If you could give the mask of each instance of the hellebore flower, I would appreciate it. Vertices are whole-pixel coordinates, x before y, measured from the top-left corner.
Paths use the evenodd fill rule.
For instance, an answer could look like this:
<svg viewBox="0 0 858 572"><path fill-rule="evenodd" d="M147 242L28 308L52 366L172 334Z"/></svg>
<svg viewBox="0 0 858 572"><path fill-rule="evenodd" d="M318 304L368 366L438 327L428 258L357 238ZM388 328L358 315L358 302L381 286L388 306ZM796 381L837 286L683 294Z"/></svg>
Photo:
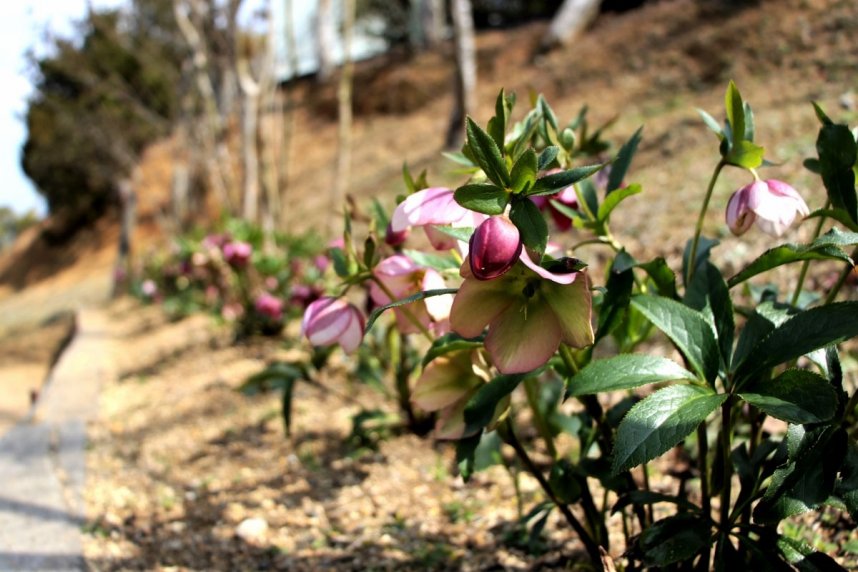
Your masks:
<svg viewBox="0 0 858 572"><path fill-rule="evenodd" d="M433 225L460 227L475 227L488 217L484 215L464 208L454 200L454 190L441 187L434 187L421 190L408 196L404 201L397 206L393 213L389 228L392 233L400 233L414 226L422 226L432 246L438 250L448 250L456 247L457 241L434 228Z"/></svg>
<svg viewBox="0 0 858 572"><path fill-rule="evenodd" d="M466 431L464 411L469 400L482 386L492 378L484 354L481 350L463 350L449 353L436 358L426 366L416 383L412 395L414 405L427 412L437 411L439 414L435 429L435 437L439 439L460 439L475 433ZM509 402L509 397L501 401L495 411L496 417L505 410Z"/></svg>
<svg viewBox="0 0 858 572"><path fill-rule="evenodd" d="M232 266L237 268L246 266L249 261L252 254L252 246L248 243L240 241L232 241L223 245L222 250L226 262Z"/></svg>
<svg viewBox="0 0 858 572"><path fill-rule="evenodd" d="M282 320L283 314L283 301L280 299L268 293L262 293L255 301L255 308L258 314L266 318L276 321Z"/></svg>
<svg viewBox="0 0 858 572"><path fill-rule="evenodd" d="M758 180L735 191L729 200L726 212L726 222L732 233L738 236L746 232L755 221L763 232L777 237L783 234L797 216L804 217L809 214L808 206L795 189L782 181L770 179L763 181Z"/></svg>
<svg viewBox="0 0 858 572"><path fill-rule="evenodd" d="M479 280L488 280L496 278L506 273L517 261L522 251L522 243L519 230L507 216L492 216L479 225L469 240L469 253L470 269L473 276Z"/></svg>
<svg viewBox="0 0 858 572"><path fill-rule="evenodd" d="M535 264L529 257L526 250L522 250L519 262L501 278L485 281L478 280L471 274L469 261L464 262L459 272L465 280L455 297L450 316L452 330L466 338L478 337L488 325L485 346L495 367L503 374L522 373L538 368L548 361L558 348L561 341L571 347L582 348L594 343L594 336L591 323L591 296L586 271L552 272Z"/></svg>
<svg viewBox="0 0 858 572"><path fill-rule="evenodd" d="M362 340L364 333L365 322L362 314L356 307L342 299L330 297L323 297L309 304L305 312L302 323L302 335L305 335L313 346L327 346L338 342L345 352L350 353L358 348Z"/></svg>
<svg viewBox="0 0 858 572"><path fill-rule="evenodd" d="M375 304L386 305L396 300L408 297L422 291L447 288L443 278L435 269L422 267L403 254L395 254L381 261L373 270L373 275L385 287L383 288L373 281L370 286L370 296ZM398 327L402 333L415 333L421 329L408 318L407 312L425 328L433 327L436 333L443 333L447 328L447 324L453 299L451 294L431 297L394 309ZM386 288L393 298L384 289Z"/></svg>
<svg viewBox="0 0 858 572"><path fill-rule="evenodd" d="M141 285L141 293L147 298L154 298L158 292L158 288L155 282L150 279L146 279Z"/></svg>

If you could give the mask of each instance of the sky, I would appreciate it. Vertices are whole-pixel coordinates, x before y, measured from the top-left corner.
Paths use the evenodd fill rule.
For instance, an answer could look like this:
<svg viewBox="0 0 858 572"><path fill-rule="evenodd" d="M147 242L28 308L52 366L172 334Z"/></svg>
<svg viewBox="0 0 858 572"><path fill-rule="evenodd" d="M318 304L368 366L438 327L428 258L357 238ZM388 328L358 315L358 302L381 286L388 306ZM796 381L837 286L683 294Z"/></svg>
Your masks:
<svg viewBox="0 0 858 572"><path fill-rule="evenodd" d="M44 30L50 30L54 35L71 36L73 32L73 21L82 18L86 12L87 0L9 0L0 2L0 97L0 173L3 183L0 187L0 207L6 206L21 214L33 209L40 215L46 214L46 205L22 171L20 165L20 150L27 135L23 119L27 99L32 90L25 54L31 48L44 50ZM123 4L122 0L90 0L95 8L117 6Z"/></svg>

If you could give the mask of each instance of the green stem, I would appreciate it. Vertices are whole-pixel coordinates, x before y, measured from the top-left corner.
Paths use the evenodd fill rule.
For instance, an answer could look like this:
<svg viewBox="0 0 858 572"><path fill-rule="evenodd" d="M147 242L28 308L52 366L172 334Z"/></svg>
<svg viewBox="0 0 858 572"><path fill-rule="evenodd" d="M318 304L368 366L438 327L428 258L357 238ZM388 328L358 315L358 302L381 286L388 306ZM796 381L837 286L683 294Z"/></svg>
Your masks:
<svg viewBox="0 0 858 572"><path fill-rule="evenodd" d="M854 270L851 265L847 265L843 270L835 285L828 294L825 300L825 305L832 303L835 299L841 288L848 278L850 273ZM853 251L851 257L854 260L858 255L858 246Z"/></svg>
<svg viewBox="0 0 858 572"><path fill-rule="evenodd" d="M720 508L720 521L723 537L725 540L730 524L730 514L732 467L731 459L732 407L732 396L728 396L727 400L722 404L722 413L721 450L723 466L723 479Z"/></svg>
<svg viewBox="0 0 858 572"><path fill-rule="evenodd" d="M528 403L533 413L534 419L534 423L540 435L544 441L549 454L553 459L557 459L557 450L554 442L554 438L545 418L539 406L539 389L536 378L529 377L524 380L524 387Z"/></svg>
<svg viewBox="0 0 858 572"><path fill-rule="evenodd" d="M426 338L431 344L435 339L429 331L406 306L397 307L406 317ZM385 284L374 275L373 275L371 279L384 293L391 301L398 299Z"/></svg>
<svg viewBox="0 0 858 572"><path fill-rule="evenodd" d="M695 270L697 251L706 213L713 193L714 187L722 169L726 164L722 158L716 166L708 185L706 193L698 218L695 228L695 233L693 238L689 255L689 261L685 283L687 287L691 283Z"/></svg>
<svg viewBox="0 0 858 572"><path fill-rule="evenodd" d="M507 418L504 427L504 437L506 441L514 450L525 467L536 479L546 495L558 508L568 523L578 536L584 545L587 552L597 570L602 570L601 557L599 546L580 522L571 511L568 506L560 501L554 493L549 483L523 447L515 434L511 420Z"/></svg>
<svg viewBox="0 0 858 572"><path fill-rule="evenodd" d="M797 285L790 302L792 306L796 306L803 288L804 283L810 264L810 260L805 260L802 265L798 279ZM819 217L819 220L814 232L811 242L819 237L826 218L826 217ZM828 201L824 208L828 209L830 205L830 201Z"/></svg>

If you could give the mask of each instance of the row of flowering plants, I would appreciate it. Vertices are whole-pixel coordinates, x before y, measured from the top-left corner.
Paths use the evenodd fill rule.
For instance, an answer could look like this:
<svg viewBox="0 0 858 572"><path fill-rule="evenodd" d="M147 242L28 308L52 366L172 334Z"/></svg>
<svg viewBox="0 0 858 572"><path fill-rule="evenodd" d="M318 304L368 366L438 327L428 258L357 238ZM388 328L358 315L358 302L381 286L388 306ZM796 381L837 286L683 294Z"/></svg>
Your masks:
<svg viewBox="0 0 858 572"><path fill-rule="evenodd" d="M306 308L301 329L316 350L308 363L276 363L256 380L283 379L285 417L294 381L321 377L335 345L354 357L354 376L389 377L406 426L454 442L461 476L465 479L508 454L537 480L546 498L526 516L536 535L554 510L573 528L596 570L614 566L608 554L621 555L626 571L644 568L773 570L842 570L832 557L778 531L783 520L830 505L858 521L858 391L844 379L843 346L858 334L858 303L848 299L858 235L855 133L814 106L820 124L815 157L804 162L827 190L827 202L813 212L791 184L758 173L772 167L755 141L754 114L731 82L726 94L726 121L700 113L718 140L709 187L701 190L701 211L676 269L661 257L639 261L610 231L619 208L643 189L627 180L641 129L610 157L599 130L589 131L585 111L564 126L541 95L518 123L510 121L516 98L501 92L486 128L467 119L467 140L461 152L448 155L469 178L457 189L434 187L405 171L407 191L390 214L375 201L365 235L358 239L353 212L346 212L344 239L329 249L330 269L340 282ZM727 168L745 171L749 181L729 198L724 221L735 236L761 231L777 240L803 219L815 229L809 244L777 244L728 277L718 264L718 241L704 236L704 220L721 172ZM649 468L674 447L689 463L676 494L656 492L649 487ZM796 271L789 294L760 286L771 269L788 265ZM809 272L838 265L837 277L822 291L804 291ZM613 514L621 517L625 547L611 546L607 524ZM596 248L605 249L598 268L577 257ZM673 346L674 354L644 352L656 340Z"/></svg>
<svg viewBox="0 0 858 572"><path fill-rule="evenodd" d="M198 230L176 240L167 252L155 255L146 262L141 275L134 286L134 292L145 301L161 304L169 315L177 318L198 312L207 312L234 326L239 337L256 334L278 335L290 317L300 316L309 304L321 295L323 288L321 280L328 262L314 238L309 236L295 237L278 236L270 237L267 242L263 233L258 227L239 220L226 221L221 231L204 234Z"/></svg>

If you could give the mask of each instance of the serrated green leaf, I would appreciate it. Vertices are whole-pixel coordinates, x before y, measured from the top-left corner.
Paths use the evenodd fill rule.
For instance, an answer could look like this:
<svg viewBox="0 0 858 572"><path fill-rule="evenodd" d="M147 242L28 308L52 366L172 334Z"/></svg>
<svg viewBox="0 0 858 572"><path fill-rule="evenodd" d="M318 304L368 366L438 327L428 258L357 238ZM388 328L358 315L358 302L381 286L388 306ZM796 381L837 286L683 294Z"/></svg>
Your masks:
<svg viewBox="0 0 858 572"><path fill-rule="evenodd" d="M419 266L431 268L441 271L458 269L460 265L453 256L449 255L407 249L402 252L414 261Z"/></svg>
<svg viewBox="0 0 858 572"><path fill-rule="evenodd" d="M456 189L454 196L457 203L464 208L489 215L498 215L503 213L507 205L509 198L507 191L495 185L488 183L474 183L464 185Z"/></svg>
<svg viewBox="0 0 858 572"><path fill-rule="evenodd" d="M703 109L698 108L697 111L708 128L716 134L719 138L719 140L723 140L725 136L723 128L715 118Z"/></svg>
<svg viewBox="0 0 858 572"><path fill-rule="evenodd" d="M441 226L434 226L433 228L439 231L460 241L468 242L475 229L472 227L463 227Z"/></svg>
<svg viewBox="0 0 858 572"><path fill-rule="evenodd" d="M760 379L746 385L739 394L742 399L755 406L765 413L781 420L797 424L818 423L830 420L835 414L838 403L837 393L826 379L810 371L795 369L790 369L773 379Z"/></svg>
<svg viewBox="0 0 858 572"><path fill-rule="evenodd" d="M685 514L678 514L656 522L644 530L638 539L638 547L643 554L644 564L648 567L662 567L684 561L691 561L696 554L710 545L711 532L709 523L695 515Z"/></svg>
<svg viewBox="0 0 858 572"><path fill-rule="evenodd" d="M642 187L638 184L632 184L621 189L617 189L609 193L599 207L597 214L597 219L601 222L607 222L613 210L624 200L629 197L633 196L642 192Z"/></svg>
<svg viewBox="0 0 858 572"><path fill-rule="evenodd" d="M467 167L477 167L464 153L460 152L441 152L442 156L460 165Z"/></svg>
<svg viewBox="0 0 858 572"><path fill-rule="evenodd" d="M525 246L538 252L540 257L545 250L548 238L548 227L543 217L538 208L530 199L523 199L513 202L510 212L510 219L518 229L521 235L522 241Z"/></svg>
<svg viewBox="0 0 858 572"><path fill-rule="evenodd" d="M728 398L725 394L717 395L709 389L693 385L673 385L655 392L634 406L619 425L613 453L612 473L616 474L651 460L666 452L695 430L698 425Z"/></svg>
<svg viewBox="0 0 858 572"><path fill-rule="evenodd" d="M466 434L483 428L491 422L498 404L514 390L526 376L518 374L513 375L500 375L481 387L468 402L464 410L464 418L466 425Z"/></svg>
<svg viewBox="0 0 858 572"><path fill-rule="evenodd" d="M818 135L816 146L819 157L822 180L827 190L829 199L834 207L845 210L853 222L858 222L858 200L856 196L856 178L854 168L858 154L858 144L847 125L828 124L821 128Z"/></svg>
<svg viewBox="0 0 858 572"><path fill-rule="evenodd" d="M850 232L846 233L833 229L824 235L817 238L813 243L806 245L785 244L768 250L729 280L728 284L731 288L752 277L778 266L794 262L808 260L839 260L852 264L852 260L839 246L858 244L858 233Z"/></svg>
<svg viewBox="0 0 858 572"><path fill-rule="evenodd" d="M483 170L488 178L498 186L504 188L508 188L511 182L507 166L500 149L493 139L469 117L466 120L466 128L468 139L468 145L477 163Z"/></svg>
<svg viewBox="0 0 858 572"><path fill-rule="evenodd" d="M698 270L686 291L683 302L688 306L702 313L716 332L721 356L725 365L730 363L735 325L733 314L733 306L727 285L718 268L710 262L706 261Z"/></svg>
<svg viewBox="0 0 858 572"><path fill-rule="evenodd" d="M480 431L474 435L461 439L456 442L456 460L460 474L465 482L468 482L475 471L475 458L476 450L481 440L482 432Z"/></svg>
<svg viewBox="0 0 858 572"><path fill-rule="evenodd" d="M601 164L579 167L556 173L538 178L530 190L526 192L526 196L534 196L554 194L596 173L607 164Z"/></svg>
<svg viewBox="0 0 858 572"><path fill-rule="evenodd" d="M538 158L533 148L528 148L518 159L513 166L511 173L512 186L511 187L512 191L517 193L521 192L525 192L535 183L538 166Z"/></svg>
<svg viewBox="0 0 858 572"><path fill-rule="evenodd" d="M658 257L649 262L637 264L637 267L642 269L648 274L655 284L659 295L670 298L676 299L678 296L676 286L676 276L672 269L667 265L666 260L662 257Z"/></svg>
<svg viewBox="0 0 858 572"><path fill-rule="evenodd" d="M806 218L817 218L821 217L830 218L844 225L848 229L853 232L858 232L858 224L851 220L850 216L844 209L838 208L832 209L819 209L811 212Z"/></svg>
<svg viewBox="0 0 858 572"><path fill-rule="evenodd" d="M698 271L701 265L708 261L712 249L721 243L716 239L710 239L704 236L700 236L697 248L697 252L695 258L695 265L694 274ZM692 240L688 239L683 253L682 266L683 277L689 276L689 269L688 267L692 244Z"/></svg>
<svg viewBox="0 0 858 572"><path fill-rule="evenodd" d="M818 551L808 544L800 540L794 539L787 536L780 536L777 541L778 547L788 562L789 562L800 572L849 572L841 566L832 558L826 554Z"/></svg>
<svg viewBox="0 0 858 572"><path fill-rule="evenodd" d="M745 122L744 139L748 141L753 142L755 137L755 122L753 112L747 101L743 103Z"/></svg>
<svg viewBox="0 0 858 572"><path fill-rule="evenodd" d="M830 304L825 306L810 308L791 317L759 341L737 365L734 376L737 387L743 382L775 366L797 358L819 348L832 344L836 344L858 335L858 302L849 301Z"/></svg>
<svg viewBox="0 0 858 572"><path fill-rule="evenodd" d="M658 356L639 354L622 354L614 357L593 361L568 381L567 395L572 396L587 395L633 388L652 383L679 380L697 381L697 377L672 360Z"/></svg>
<svg viewBox="0 0 858 572"><path fill-rule="evenodd" d="M559 154L560 148L552 145L545 148L540 154L538 158L538 170L544 170L548 168L555 160Z"/></svg>
<svg viewBox="0 0 858 572"><path fill-rule="evenodd" d="M712 327L702 314L670 298L644 295L639 295L632 298L632 303L644 316L669 337L686 358L691 366L698 375L709 383L713 383L717 375L720 357L718 346Z"/></svg>
<svg viewBox="0 0 858 572"><path fill-rule="evenodd" d="M628 309L634 284L633 268L635 260L622 249L615 258L610 269L606 286L606 292L602 299L598 315L598 324L594 343L608 335L620 325Z"/></svg>
<svg viewBox="0 0 858 572"><path fill-rule="evenodd" d="M816 115L818 119L823 126L829 125L833 125L833 122L822 109L816 101L811 101L812 105L814 109Z"/></svg>
<svg viewBox="0 0 858 572"><path fill-rule="evenodd" d="M621 148L612 164L609 176L606 190L609 196L615 191L620 188L625 178L635 153L642 137L642 131L643 127L641 125L633 135Z"/></svg>

